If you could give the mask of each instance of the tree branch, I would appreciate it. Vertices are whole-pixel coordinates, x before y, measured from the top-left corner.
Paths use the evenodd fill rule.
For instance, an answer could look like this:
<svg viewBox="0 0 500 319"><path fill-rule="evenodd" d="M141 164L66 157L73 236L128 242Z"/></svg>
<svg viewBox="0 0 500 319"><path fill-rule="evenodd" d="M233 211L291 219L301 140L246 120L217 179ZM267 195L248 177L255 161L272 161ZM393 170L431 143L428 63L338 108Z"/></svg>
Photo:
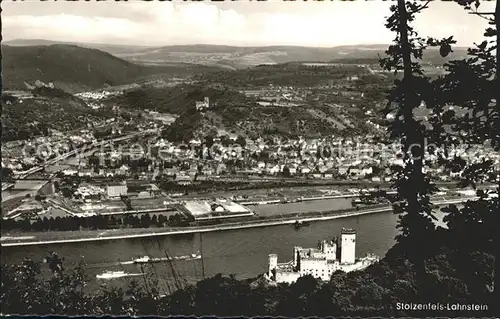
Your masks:
<svg viewBox="0 0 500 319"><path fill-rule="evenodd" d="M495 21L495 19L494 18L490 18L485 15L495 15L495 13L491 12L482 12L472 11L467 13L470 14L476 15L491 22Z"/></svg>
<svg viewBox="0 0 500 319"><path fill-rule="evenodd" d="M411 12L411 14L417 13L423 10L424 9L428 8L429 3L433 0L428 0L425 4L419 7L414 11Z"/></svg>

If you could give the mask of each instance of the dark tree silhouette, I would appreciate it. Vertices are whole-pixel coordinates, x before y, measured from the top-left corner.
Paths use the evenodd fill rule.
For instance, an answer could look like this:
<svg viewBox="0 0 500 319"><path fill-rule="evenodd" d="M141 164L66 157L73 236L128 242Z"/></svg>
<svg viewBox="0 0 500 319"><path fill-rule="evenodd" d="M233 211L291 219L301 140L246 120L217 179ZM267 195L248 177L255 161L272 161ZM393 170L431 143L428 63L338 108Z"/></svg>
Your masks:
<svg viewBox="0 0 500 319"><path fill-rule="evenodd" d="M500 153L500 107L498 103L500 96L500 77L498 73L500 61L499 32L499 24L500 4L496 2L495 13L480 13L481 2L476 0L456 0L458 4L464 7L467 12L488 20L489 25L484 34L485 40L468 50L469 58L447 62L444 67L447 73L434 82L436 94L433 103L433 115L430 119L434 132L434 144L446 147L452 145L467 145L468 149L475 147L483 151ZM467 255L476 253L497 254L493 248L494 241L497 247L500 242L500 221L499 217L500 205L498 198L486 198L494 193L498 196L500 189L499 167L486 157L482 160L465 160L459 156L452 159L441 158L441 164L449 170L461 172L461 186L471 186L475 188L479 184L487 182L497 184L497 191L478 191L479 200L467 203L460 209L454 206L446 209L447 215L445 219L449 228L449 242L459 245L462 254ZM500 276L495 276L495 284L484 280L475 282L491 288L500 286ZM470 242L464 243L458 234L468 232L478 234ZM495 274L500 272L500 258L496 258ZM495 289L496 300L500 299L500 289Z"/></svg>
<svg viewBox="0 0 500 319"><path fill-rule="evenodd" d="M417 266L417 273L419 273L419 281L425 281L425 270L424 261L427 254L431 253L431 249L422 243L432 240L434 233L432 206L430 202L430 195L437 189L423 171L423 165L425 157L424 143L426 136L425 126L417 120L414 114L414 110L421 106L429 92L429 80L424 74L418 59L422 58L425 47L424 40L420 38L410 23L415 19L415 15L426 8L428 4L419 5L415 2L408 2L404 0L398 0L397 4L391 7L392 14L387 20L386 27L397 34L394 45L390 46L386 53L388 57L381 60L381 66L388 70L396 73L403 71L403 79L394 81L394 86L388 97L388 103L384 113L395 113L395 118L389 125L389 136L396 141L401 141L404 166L393 166L396 180L393 186L398 192L394 202L394 212L400 215L397 227L401 230L397 239L403 250ZM417 58L417 62L412 60L412 56Z"/></svg>

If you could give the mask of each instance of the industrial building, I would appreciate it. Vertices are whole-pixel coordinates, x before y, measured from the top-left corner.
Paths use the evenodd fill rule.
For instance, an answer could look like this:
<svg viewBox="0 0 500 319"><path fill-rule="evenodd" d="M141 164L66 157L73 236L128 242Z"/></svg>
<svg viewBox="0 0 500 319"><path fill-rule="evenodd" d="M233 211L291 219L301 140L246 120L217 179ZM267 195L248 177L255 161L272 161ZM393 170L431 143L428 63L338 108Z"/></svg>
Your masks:
<svg viewBox="0 0 500 319"><path fill-rule="evenodd" d="M128 191L128 189L126 181L123 182L123 183L111 185L107 185L106 189L108 197L113 198L127 195Z"/></svg>
<svg viewBox="0 0 500 319"><path fill-rule="evenodd" d="M183 202L181 206L183 208L180 210L191 215L197 220L223 219L224 218L253 216L254 212L248 208L227 199L212 199L214 200L192 201Z"/></svg>
<svg viewBox="0 0 500 319"><path fill-rule="evenodd" d="M329 281L333 273L339 270L346 272L361 270L378 261L378 257L372 254L360 259L355 259L356 243L356 232L351 229L342 228L341 236L332 240L324 240L320 241L317 248L310 248L294 247L293 261L285 263L278 263L278 256L275 254L269 254L269 270L266 276L268 280L278 283L294 283L300 276L310 275L324 281Z"/></svg>

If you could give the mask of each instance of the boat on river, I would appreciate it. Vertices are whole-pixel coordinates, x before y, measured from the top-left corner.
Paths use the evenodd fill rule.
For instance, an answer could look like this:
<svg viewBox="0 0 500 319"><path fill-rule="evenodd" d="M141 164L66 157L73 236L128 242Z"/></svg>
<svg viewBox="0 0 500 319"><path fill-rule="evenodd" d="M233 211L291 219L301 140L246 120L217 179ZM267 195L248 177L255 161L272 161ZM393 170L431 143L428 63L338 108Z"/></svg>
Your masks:
<svg viewBox="0 0 500 319"><path fill-rule="evenodd" d="M148 256L144 256L133 260L133 262L137 264L141 264L156 263L164 261L183 260L194 260L201 259L201 255L199 254L193 254L189 255L172 257L152 258Z"/></svg>
<svg viewBox="0 0 500 319"><path fill-rule="evenodd" d="M96 275L96 278L99 279L103 279L108 280L126 277L136 276L140 276L143 274L132 274L126 273L123 271L105 271L104 273Z"/></svg>
<svg viewBox="0 0 500 319"><path fill-rule="evenodd" d="M309 226L310 224L310 222L306 221L301 221L297 220L293 225L295 229L298 229L303 226Z"/></svg>

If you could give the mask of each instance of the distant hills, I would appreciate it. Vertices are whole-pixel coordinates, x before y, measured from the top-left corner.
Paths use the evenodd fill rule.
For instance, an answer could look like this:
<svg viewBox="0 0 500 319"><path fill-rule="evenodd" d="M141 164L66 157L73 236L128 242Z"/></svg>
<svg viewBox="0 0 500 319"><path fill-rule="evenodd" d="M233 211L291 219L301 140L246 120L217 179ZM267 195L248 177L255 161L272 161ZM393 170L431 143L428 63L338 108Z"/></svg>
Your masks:
<svg viewBox="0 0 500 319"><path fill-rule="evenodd" d="M276 64L292 62L327 62L371 64L377 64L380 57L384 56L389 44L374 44L372 45L358 45L340 46L328 48L291 46L238 47L234 46L206 45L186 45L168 46L156 48L135 49L132 51L116 53L117 56L137 63L191 63L207 65L214 65L231 68L242 68L265 64ZM440 65L449 60L464 57L467 52L466 48L455 48L453 53L444 60L439 54L438 50L434 49L428 50L424 57L424 62Z"/></svg>
<svg viewBox="0 0 500 319"><path fill-rule="evenodd" d="M347 57L377 57L377 52L383 53L388 45L343 46L345 47L323 48L292 46L239 47L231 46L209 45L184 45L182 46L168 46L157 48L150 48L138 51L130 52L123 52L116 55L120 57L138 63L154 62L158 63L173 62L183 62L207 65L213 65L224 66L230 68L241 68L254 66L264 64L275 64L300 61L305 62L326 62Z"/></svg>
<svg viewBox="0 0 500 319"><path fill-rule="evenodd" d="M66 44L50 44L52 45L16 46L2 45L3 85L5 90L26 89L25 83L32 83L38 80L47 83L53 82L56 87L72 93L101 88L106 85L119 85L126 84L153 76L163 76L167 77L192 74L209 71L213 68L191 64L180 63L160 66L151 66L139 65L119 58L109 53L95 49Z"/></svg>
<svg viewBox="0 0 500 319"><path fill-rule="evenodd" d="M3 45L14 46L38 46L61 45L74 45L87 48L96 49L109 53L113 54L115 53L126 52L130 53L131 52L144 50L150 48L150 47L145 46L123 45L109 44L83 43L75 42L68 42L56 41L40 39L14 39L16 40L4 41L2 43Z"/></svg>
<svg viewBox="0 0 500 319"><path fill-rule="evenodd" d="M150 47L127 45L115 45L78 43L79 46L103 51L125 60L138 64L161 66L169 66L181 63L194 64L214 67L221 67L231 69L250 67L263 64L275 64L291 62L332 62L347 63L378 64L378 56L383 56L389 44L358 45L338 46L329 48L293 46L256 46L246 47L198 44L192 45L177 45L157 47ZM466 53L466 48L454 48L454 52L446 59L440 58L438 50L428 50L423 61L438 65L449 60L463 57ZM3 43L12 46L24 46L60 44L73 45L77 43L66 43L43 40L11 40Z"/></svg>

